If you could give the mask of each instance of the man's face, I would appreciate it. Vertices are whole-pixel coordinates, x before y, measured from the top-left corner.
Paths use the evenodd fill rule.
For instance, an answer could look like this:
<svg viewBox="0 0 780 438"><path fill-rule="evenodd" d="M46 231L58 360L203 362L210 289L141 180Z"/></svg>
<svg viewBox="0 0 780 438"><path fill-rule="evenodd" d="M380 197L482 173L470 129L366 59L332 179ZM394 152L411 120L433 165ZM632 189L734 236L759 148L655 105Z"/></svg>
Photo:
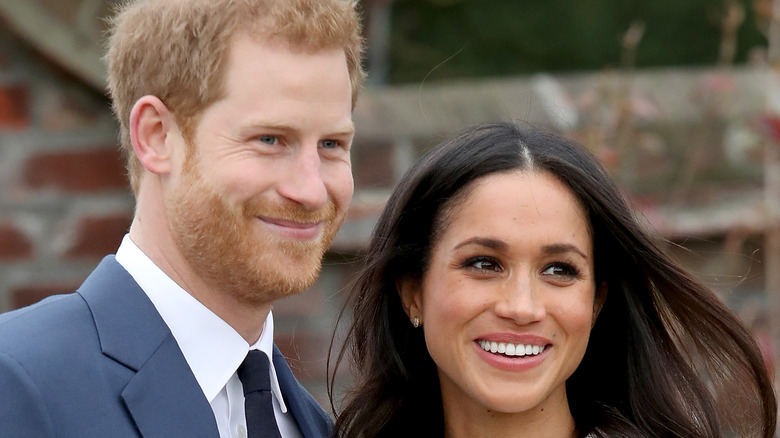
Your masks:
<svg viewBox="0 0 780 438"><path fill-rule="evenodd" d="M351 90L344 52L338 49L326 49L315 52L302 51L278 41L264 41L245 35L235 37L229 56L225 80L226 96L205 110L194 134L193 153L176 166L166 198L167 214L174 241L195 274L200 276L212 290L228 294L247 304L260 305L310 287L319 272L322 256L343 221L353 190L349 150L354 132L351 116Z"/></svg>

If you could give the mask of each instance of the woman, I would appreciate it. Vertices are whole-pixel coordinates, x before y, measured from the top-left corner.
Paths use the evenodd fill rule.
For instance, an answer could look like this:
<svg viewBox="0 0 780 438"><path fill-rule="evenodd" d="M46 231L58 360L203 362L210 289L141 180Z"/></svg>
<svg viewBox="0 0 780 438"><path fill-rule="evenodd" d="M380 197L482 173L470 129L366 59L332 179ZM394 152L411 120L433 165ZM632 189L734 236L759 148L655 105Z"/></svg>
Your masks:
<svg viewBox="0 0 780 438"><path fill-rule="evenodd" d="M434 149L409 171L390 197L373 234L363 268L354 285L351 298L353 322L338 361L348 355L356 372L355 383L336 418L337 437L701 437L773 437L776 418L776 400L758 349L749 332L713 293L674 264L636 221L613 183L595 158L581 146L558 137L504 123L472 127Z"/></svg>

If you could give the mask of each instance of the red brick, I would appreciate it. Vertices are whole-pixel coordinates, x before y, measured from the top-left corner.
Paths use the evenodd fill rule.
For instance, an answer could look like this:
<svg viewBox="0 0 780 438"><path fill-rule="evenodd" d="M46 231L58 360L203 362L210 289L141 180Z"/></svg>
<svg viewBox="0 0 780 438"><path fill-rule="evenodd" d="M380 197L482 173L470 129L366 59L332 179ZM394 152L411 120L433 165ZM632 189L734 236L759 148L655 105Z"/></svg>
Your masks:
<svg viewBox="0 0 780 438"><path fill-rule="evenodd" d="M100 259L107 254L115 252L129 228L132 218L130 213L117 213L111 215L96 217L86 217L81 219L75 229L76 234L72 245L66 251L64 255L65 259L88 258Z"/></svg>
<svg viewBox="0 0 780 438"><path fill-rule="evenodd" d="M68 283L56 285L52 284L44 285L35 285L18 287L11 290L11 304L14 309L24 307L37 302L49 296L56 294L70 293L75 291L79 287L80 283Z"/></svg>
<svg viewBox="0 0 780 438"><path fill-rule="evenodd" d="M127 183L122 155L116 147L106 147L101 149L77 151L61 151L40 153L30 158L24 165L22 180L27 186L37 189L52 188L73 192L94 192L104 190L118 189L127 187Z"/></svg>
<svg viewBox="0 0 780 438"><path fill-rule="evenodd" d="M6 129L17 130L26 128L30 122L30 114L29 93L27 87L21 84L14 84L12 85L0 86L0 129Z"/></svg>
<svg viewBox="0 0 780 438"><path fill-rule="evenodd" d="M9 261L24 260L32 258L33 254L33 244L29 238L22 230L10 223L0 223L0 261Z"/></svg>

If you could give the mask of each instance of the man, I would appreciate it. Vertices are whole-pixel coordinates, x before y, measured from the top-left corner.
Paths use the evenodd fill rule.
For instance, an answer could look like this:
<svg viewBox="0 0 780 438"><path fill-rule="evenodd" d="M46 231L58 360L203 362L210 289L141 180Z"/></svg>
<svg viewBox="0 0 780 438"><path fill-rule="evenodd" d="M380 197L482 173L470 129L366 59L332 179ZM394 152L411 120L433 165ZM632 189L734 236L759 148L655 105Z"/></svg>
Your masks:
<svg viewBox="0 0 780 438"><path fill-rule="evenodd" d="M307 289L317 277L323 254L343 220L353 189L349 151L354 129L350 114L362 80L360 28L354 2L341 0L142 0L125 6L113 20L108 53L109 89L119 123L136 205L135 218L115 257L106 257L75 294L55 296L35 305L0 316L0 435L34 437L243 437L247 436L320 437L330 434L331 420L298 383L273 343L272 301ZM250 379L264 380L266 406L256 400Z"/></svg>

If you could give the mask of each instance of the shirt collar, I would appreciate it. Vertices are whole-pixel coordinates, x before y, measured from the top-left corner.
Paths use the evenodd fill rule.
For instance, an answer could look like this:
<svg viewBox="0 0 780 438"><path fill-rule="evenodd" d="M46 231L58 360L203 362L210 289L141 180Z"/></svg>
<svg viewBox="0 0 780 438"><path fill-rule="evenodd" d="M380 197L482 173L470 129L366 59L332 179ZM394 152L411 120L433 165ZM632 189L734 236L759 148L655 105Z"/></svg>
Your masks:
<svg viewBox="0 0 780 438"><path fill-rule="evenodd" d="M205 396L210 403L225 386L244 359L250 349L257 349L269 356L272 392L281 406L282 412L287 412L273 363L273 317L271 311L266 318L261 336L256 343L251 346L229 325L182 288L163 272L130 238L128 233L124 238L116 254L116 259L135 280L151 301L171 331Z"/></svg>

